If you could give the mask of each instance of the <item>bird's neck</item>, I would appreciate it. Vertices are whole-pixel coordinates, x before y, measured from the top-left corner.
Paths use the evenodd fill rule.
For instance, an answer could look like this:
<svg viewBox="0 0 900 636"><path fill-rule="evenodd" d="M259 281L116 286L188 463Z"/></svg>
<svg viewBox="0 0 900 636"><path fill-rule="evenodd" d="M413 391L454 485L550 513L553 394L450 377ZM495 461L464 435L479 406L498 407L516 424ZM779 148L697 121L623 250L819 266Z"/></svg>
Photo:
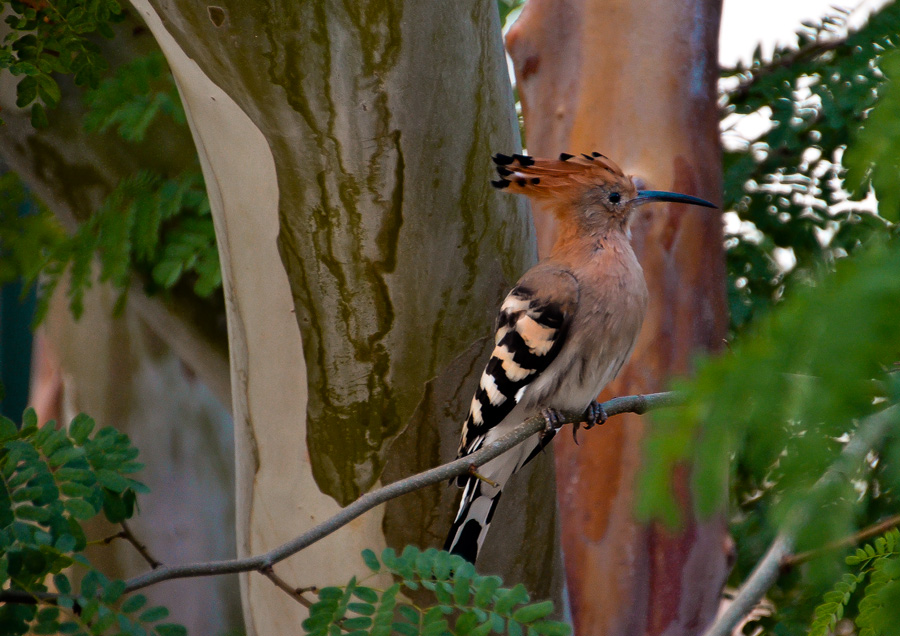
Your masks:
<svg viewBox="0 0 900 636"><path fill-rule="evenodd" d="M592 261L602 254L621 253L632 253L631 241L626 229L617 224L612 224L590 228L581 227L573 223L560 223L558 227L558 236L555 244L550 254L550 258L572 265Z"/></svg>

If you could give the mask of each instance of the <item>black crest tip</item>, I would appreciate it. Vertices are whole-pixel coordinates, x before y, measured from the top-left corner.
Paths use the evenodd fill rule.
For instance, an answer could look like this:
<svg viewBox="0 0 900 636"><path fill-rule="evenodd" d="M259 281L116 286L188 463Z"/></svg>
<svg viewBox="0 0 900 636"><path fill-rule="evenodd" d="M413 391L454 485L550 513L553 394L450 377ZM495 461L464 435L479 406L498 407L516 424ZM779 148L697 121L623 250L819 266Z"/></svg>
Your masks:
<svg viewBox="0 0 900 636"><path fill-rule="evenodd" d="M526 179L519 179L515 182L520 186L526 186L527 184L527 183Z"/></svg>
<svg viewBox="0 0 900 636"><path fill-rule="evenodd" d="M593 158L606 158L605 156L600 153L595 151L591 153Z"/></svg>
<svg viewBox="0 0 900 636"><path fill-rule="evenodd" d="M561 153L559 156L559 160L562 161L567 161L570 159L574 157L574 155L566 153Z"/></svg>
<svg viewBox="0 0 900 636"><path fill-rule="evenodd" d="M504 179L500 179L498 180L490 182L493 187L499 189L503 189L509 186L510 182Z"/></svg>
<svg viewBox="0 0 900 636"><path fill-rule="evenodd" d="M539 178L536 177L531 179L531 184L534 185L538 185L540 182L540 178Z"/></svg>
<svg viewBox="0 0 900 636"><path fill-rule="evenodd" d="M503 177L509 176L510 175L514 173L510 170L501 166L497 166L496 170L499 175Z"/></svg>
<svg viewBox="0 0 900 636"><path fill-rule="evenodd" d="M515 160L514 157L516 156L509 156L498 153L492 157L493 162L499 166L503 166L511 164Z"/></svg>
<svg viewBox="0 0 900 636"><path fill-rule="evenodd" d="M590 161L594 161L594 157L590 155L582 153L582 156L586 159Z"/></svg>
<svg viewBox="0 0 900 636"><path fill-rule="evenodd" d="M529 156L518 154L513 154L513 159L518 161L521 166L525 167L533 165L535 163L533 158Z"/></svg>

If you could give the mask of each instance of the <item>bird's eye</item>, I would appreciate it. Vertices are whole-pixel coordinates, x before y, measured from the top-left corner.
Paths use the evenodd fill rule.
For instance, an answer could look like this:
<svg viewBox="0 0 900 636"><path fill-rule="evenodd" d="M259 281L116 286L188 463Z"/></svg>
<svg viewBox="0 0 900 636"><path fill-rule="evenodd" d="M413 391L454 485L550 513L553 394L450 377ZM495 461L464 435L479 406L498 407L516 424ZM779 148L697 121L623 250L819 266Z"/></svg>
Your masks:
<svg viewBox="0 0 900 636"><path fill-rule="evenodd" d="M608 195L608 199L611 203L615 204L621 201L621 197L620 193L617 192L613 192Z"/></svg>

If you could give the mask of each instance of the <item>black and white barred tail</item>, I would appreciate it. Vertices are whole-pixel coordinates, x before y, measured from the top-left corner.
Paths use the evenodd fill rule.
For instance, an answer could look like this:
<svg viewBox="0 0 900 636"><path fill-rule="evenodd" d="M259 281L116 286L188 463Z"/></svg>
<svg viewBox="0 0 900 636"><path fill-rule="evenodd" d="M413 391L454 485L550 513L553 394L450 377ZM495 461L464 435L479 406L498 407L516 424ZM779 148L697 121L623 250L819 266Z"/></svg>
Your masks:
<svg viewBox="0 0 900 636"><path fill-rule="evenodd" d="M459 556L474 564L480 550L487 535L488 529L503 491L489 487L485 490L495 491L492 495L482 492L482 485L487 485L475 477L470 476L466 484L459 510L449 532L443 549Z"/></svg>

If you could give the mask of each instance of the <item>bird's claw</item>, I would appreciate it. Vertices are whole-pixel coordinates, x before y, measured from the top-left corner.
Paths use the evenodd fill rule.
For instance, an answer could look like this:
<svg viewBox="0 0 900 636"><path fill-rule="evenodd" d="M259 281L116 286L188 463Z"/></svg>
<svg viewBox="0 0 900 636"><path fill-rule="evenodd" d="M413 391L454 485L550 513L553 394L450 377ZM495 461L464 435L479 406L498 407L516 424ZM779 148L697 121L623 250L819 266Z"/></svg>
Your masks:
<svg viewBox="0 0 900 636"><path fill-rule="evenodd" d="M586 430L589 430L597 425L604 425L608 418L608 416L602 405L596 401L591 401L587 408L587 421L585 425Z"/></svg>
<svg viewBox="0 0 900 636"><path fill-rule="evenodd" d="M545 427L544 432L547 433L553 432L554 433L560 429L564 424L562 415L557 410L548 407L543 409L541 412L545 422Z"/></svg>
<svg viewBox="0 0 900 636"><path fill-rule="evenodd" d="M541 438L546 444L564 424L562 415L556 410L548 407L542 410L541 414L544 420L545 424L544 430L541 434ZM544 446L542 443L542 450Z"/></svg>

